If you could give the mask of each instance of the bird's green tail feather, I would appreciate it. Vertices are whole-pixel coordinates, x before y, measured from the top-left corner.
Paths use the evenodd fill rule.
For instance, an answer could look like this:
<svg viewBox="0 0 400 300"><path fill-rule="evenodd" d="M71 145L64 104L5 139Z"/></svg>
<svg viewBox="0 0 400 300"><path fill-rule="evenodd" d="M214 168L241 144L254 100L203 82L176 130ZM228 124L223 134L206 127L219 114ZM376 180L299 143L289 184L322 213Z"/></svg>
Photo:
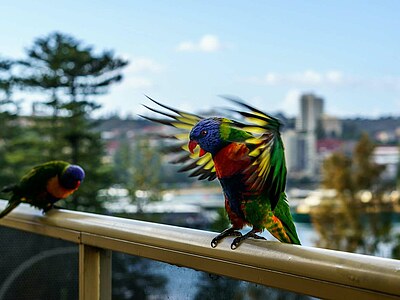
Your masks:
<svg viewBox="0 0 400 300"><path fill-rule="evenodd" d="M9 213L21 203L18 201L12 201L14 202L9 202L6 207L0 214L0 219L7 215Z"/></svg>
<svg viewBox="0 0 400 300"><path fill-rule="evenodd" d="M293 244L301 245L301 243L296 231L296 230L293 223L292 226L290 226L286 225L286 223L281 221L282 224L285 229L287 234L291 240ZM291 228L292 227L294 228Z"/></svg>
<svg viewBox="0 0 400 300"><path fill-rule="evenodd" d="M285 193L282 193L277 205L274 211L274 215L280 220L284 228L286 233L289 237L292 243L294 244L301 245L301 243L299 237L298 237L295 225L293 221L292 214L291 216L289 205Z"/></svg>

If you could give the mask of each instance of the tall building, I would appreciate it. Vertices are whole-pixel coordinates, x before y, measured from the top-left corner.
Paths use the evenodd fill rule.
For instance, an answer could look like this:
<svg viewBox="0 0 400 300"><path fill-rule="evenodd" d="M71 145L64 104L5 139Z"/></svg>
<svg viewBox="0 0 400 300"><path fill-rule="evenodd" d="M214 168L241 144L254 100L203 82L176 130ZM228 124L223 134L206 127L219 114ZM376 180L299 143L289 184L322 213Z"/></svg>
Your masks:
<svg viewBox="0 0 400 300"><path fill-rule="evenodd" d="M296 121L296 130L300 132L315 132L318 128L323 112L323 98L317 97L313 94L303 94L300 99L300 113Z"/></svg>
<svg viewBox="0 0 400 300"><path fill-rule="evenodd" d="M317 130L320 128L323 111L323 99L312 94L303 94L300 99L300 113L296 121L296 130L298 134L298 140L297 155L298 159L297 170L307 177L313 177L318 173L317 142Z"/></svg>

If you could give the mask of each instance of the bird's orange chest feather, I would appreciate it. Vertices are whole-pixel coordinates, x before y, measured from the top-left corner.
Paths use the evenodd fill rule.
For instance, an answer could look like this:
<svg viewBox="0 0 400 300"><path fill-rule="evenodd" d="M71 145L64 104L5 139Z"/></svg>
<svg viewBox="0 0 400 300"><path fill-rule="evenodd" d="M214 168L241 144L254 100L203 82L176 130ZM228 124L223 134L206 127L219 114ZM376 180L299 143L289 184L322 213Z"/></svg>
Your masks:
<svg viewBox="0 0 400 300"><path fill-rule="evenodd" d="M249 166L250 162L250 157L248 156L249 150L247 146L243 143L232 143L220 150L213 158L217 176L218 178L222 178L231 176L240 172Z"/></svg>
<svg viewBox="0 0 400 300"><path fill-rule="evenodd" d="M46 188L48 193L52 195L52 196L56 198L63 199L67 197L73 193L76 189L66 189L64 188L60 185L58 176L54 176L56 177L52 177L48 182Z"/></svg>

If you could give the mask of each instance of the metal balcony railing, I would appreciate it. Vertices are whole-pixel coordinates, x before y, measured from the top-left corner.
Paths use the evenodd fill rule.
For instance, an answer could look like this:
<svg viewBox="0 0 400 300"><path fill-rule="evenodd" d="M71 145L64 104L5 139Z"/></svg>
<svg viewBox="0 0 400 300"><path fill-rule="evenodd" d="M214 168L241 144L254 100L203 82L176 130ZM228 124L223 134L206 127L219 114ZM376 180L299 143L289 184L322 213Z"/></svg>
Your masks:
<svg viewBox="0 0 400 300"><path fill-rule="evenodd" d="M396 260L323 249L249 239L234 251L230 249L231 239L227 238L216 249L210 247L210 242L215 233L192 229L87 213L62 210L53 210L44 215L39 211L25 205L21 205L0 221L0 225L65 240L79 244L79 299L111 299L111 252L116 251L225 276L322 298L349 299L400 299L400 261ZM0 200L0 210L7 202Z"/></svg>

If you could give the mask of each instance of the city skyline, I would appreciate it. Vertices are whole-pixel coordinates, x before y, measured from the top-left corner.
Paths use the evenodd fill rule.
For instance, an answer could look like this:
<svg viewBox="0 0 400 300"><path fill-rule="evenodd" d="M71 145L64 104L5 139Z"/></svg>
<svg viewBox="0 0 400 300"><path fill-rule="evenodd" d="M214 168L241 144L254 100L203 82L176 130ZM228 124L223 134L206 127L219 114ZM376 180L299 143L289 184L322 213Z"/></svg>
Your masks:
<svg viewBox="0 0 400 300"><path fill-rule="evenodd" d="M56 31L72 35L84 45L92 45L96 52L108 49L114 50L116 55L129 59L131 63L124 72L125 78L123 82L111 88L109 94L94 98L103 106L98 115L117 112L123 115L136 115L145 111L140 104L147 103L144 93L164 103L187 110L194 111L228 105L217 95L226 94L238 96L255 106L270 113L281 111L292 117L299 114L298 101L302 94L312 93L325 99L325 113L341 117L374 117L400 114L400 43L397 38L400 21L396 14L400 9L400 3L396 1L386 1L367 3L360 1L327 3L318 1L296 2L274 2L254 1L250 3L232 2L198 2L156 1L140 3L136 1L120 1L118 5L104 1L96 2L95 8L91 2L62 1L55 4L47 0L39 2L22 1L15 3L0 4L3 15L0 21L0 33L2 40L0 47L0 57L19 59L25 56L24 50L32 45L35 39ZM23 104L25 112L30 110L30 102L40 99L40 95L29 93L15 95L26 100Z"/></svg>

